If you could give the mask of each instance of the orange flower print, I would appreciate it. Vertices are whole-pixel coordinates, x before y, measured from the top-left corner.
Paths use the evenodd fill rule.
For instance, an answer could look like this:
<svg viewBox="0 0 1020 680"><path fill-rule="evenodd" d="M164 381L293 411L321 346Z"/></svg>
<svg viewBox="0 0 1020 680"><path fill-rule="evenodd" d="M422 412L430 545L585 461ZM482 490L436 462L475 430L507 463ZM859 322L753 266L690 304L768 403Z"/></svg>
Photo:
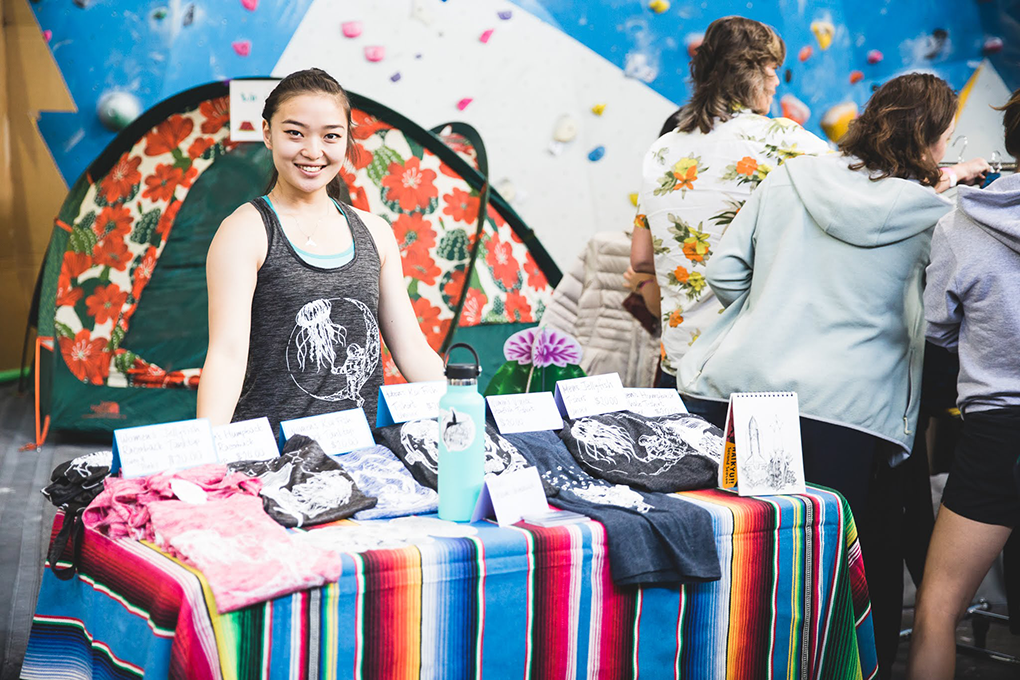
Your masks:
<svg viewBox="0 0 1020 680"><path fill-rule="evenodd" d="M506 314L510 322L530 323L534 320L532 316L531 307L526 298L518 291L511 291L507 293L505 305Z"/></svg>
<svg viewBox="0 0 1020 680"><path fill-rule="evenodd" d="M352 112L352 123L351 136L356 140L363 140L367 139L380 130L392 129L389 125L380 121L375 117L367 114L355 108Z"/></svg>
<svg viewBox="0 0 1020 680"><path fill-rule="evenodd" d="M123 238L106 238L94 247L92 255L95 264L109 267L113 269L121 271L125 270L132 256Z"/></svg>
<svg viewBox="0 0 1020 680"><path fill-rule="evenodd" d="M424 251L424 255L436 245L435 232L430 222L425 219L421 213L414 213L402 215L392 222L393 232L399 248L402 252L413 249Z"/></svg>
<svg viewBox="0 0 1020 680"><path fill-rule="evenodd" d="M179 199L169 204L165 211L161 215L156 228L156 232L160 237L161 241L165 241L169 233L172 228L182 203Z"/></svg>
<svg viewBox="0 0 1020 680"><path fill-rule="evenodd" d="M681 266L677 266L673 273L679 284L683 284L687 282L690 275L687 269Z"/></svg>
<svg viewBox="0 0 1020 680"><path fill-rule="evenodd" d="M90 255L86 253L76 253L72 251L65 251L60 274L61 278L67 278L68 282L72 279L78 277L93 265Z"/></svg>
<svg viewBox="0 0 1020 680"><path fill-rule="evenodd" d="M491 269L493 278L505 290L510 290L517 287L520 276L520 267L513 255L511 242L500 241L498 234L493 233L487 243L485 261Z"/></svg>
<svg viewBox="0 0 1020 680"><path fill-rule="evenodd" d="M461 313L459 324L461 326L473 326L478 325L482 322L483 314L483 309L488 300L487 296L481 291L471 287L468 291Z"/></svg>
<svg viewBox="0 0 1020 680"><path fill-rule="evenodd" d="M688 235L683 242L683 253L691 262L704 262L705 258L709 252L708 234L692 228L688 230Z"/></svg>
<svg viewBox="0 0 1020 680"><path fill-rule="evenodd" d="M140 297L141 293L150 280L155 268L157 260L157 248L150 245L140 262L134 269L132 274L133 278L133 283L131 295L136 302Z"/></svg>
<svg viewBox="0 0 1020 680"><path fill-rule="evenodd" d="M635 229L651 229L646 215L640 213L635 216L634 221L634 225Z"/></svg>
<svg viewBox="0 0 1020 680"><path fill-rule="evenodd" d="M434 183L437 176L434 170L421 168L419 158L411 156L403 165L398 162L389 163L389 174L381 182L385 195L385 200L398 203L401 210L405 212L410 212L427 208L432 200L439 195Z"/></svg>
<svg viewBox="0 0 1020 680"><path fill-rule="evenodd" d="M109 373L110 353L104 350L109 340L102 338L92 339L90 331L86 329L81 329L74 338L62 337L58 340L62 356L68 368L78 380L98 385L102 384Z"/></svg>
<svg viewBox="0 0 1020 680"><path fill-rule="evenodd" d="M746 156L736 163L736 172L741 175L752 177L758 169L758 163L753 157Z"/></svg>
<svg viewBox="0 0 1020 680"><path fill-rule="evenodd" d="M197 170L193 167L189 167L186 173L179 167L166 164L159 164L153 174L145 178L146 187L142 193L142 198L148 198L154 201L169 201L173 196L178 185L188 189L197 174Z"/></svg>
<svg viewBox="0 0 1020 680"><path fill-rule="evenodd" d="M141 182L141 175L138 168L142 160L141 156L130 158L126 152L101 182L98 190L103 196L107 203L115 203L131 196L133 187Z"/></svg>
<svg viewBox="0 0 1020 680"><path fill-rule="evenodd" d="M420 297L412 303L418 323L430 346L435 349L440 346L449 326L450 319L441 320L439 317L440 309L432 305L426 298Z"/></svg>
<svg viewBox="0 0 1020 680"><path fill-rule="evenodd" d="M670 313L668 321L670 327L673 328L677 327L683 323L684 319L682 315L682 310L678 309Z"/></svg>
<svg viewBox="0 0 1020 680"><path fill-rule="evenodd" d="M434 285L441 272L433 258L429 256L428 251L420 248L415 248L402 251L401 255L403 272L406 277L416 279L428 285Z"/></svg>
<svg viewBox="0 0 1020 680"><path fill-rule="evenodd" d="M339 174L342 181L346 184L350 198L352 206L367 212L370 211L370 206L367 193L362 187L357 185L357 181L355 175L342 168Z"/></svg>
<svg viewBox="0 0 1020 680"><path fill-rule="evenodd" d="M545 290L548 286L548 282L544 274L538 266L530 252L526 252L525 257L524 270L527 275L527 284L537 290Z"/></svg>
<svg viewBox="0 0 1020 680"><path fill-rule="evenodd" d="M207 134L213 134L219 131L224 125L228 123L230 118L228 97L221 97L216 99L205 101L200 104L199 111L205 118L200 127L202 133Z"/></svg>
<svg viewBox="0 0 1020 680"><path fill-rule="evenodd" d="M127 293L120 290L119 286L112 283L106 286L97 286L92 294L85 299L88 315L94 316L97 324L105 323L118 317L127 299Z"/></svg>
<svg viewBox="0 0 1020 680"><path fill-rule="evenodd" d="M466 277L466 270L462 268L451 271L449 278L442 288L442 294L452 302L447 304L455 304L463 289Z"/></svg>
<svg viewBox="0 0 1020 680"><path fill-rule="evenodd" d="M210 137L198 137L188 146L188 156L193 160L201 156L211 147L215 144L214 139Z"/></svg>
<svg viewBox="0 0 1020 680"><path fill-rule="evenodd" d="M447 203L443 209L443 214L449 215L455 220L464 222L470 224L474 224L478 218L478 212L480 204L480 198L458 188L453 188L452 193L443 195L443 199Z"/></svg>
<svg viewBox="0 0 1020 680"><path fill-rule="evenodd" d="M146 147L144 153L150 156L156 156L169 153L178 148L183 141L190 135L194 127L194 121L176 113L145 135Z"/></svg>
<svg viewBox="0 0 1020 680"><path fill-rule="evenodd" d="M676 181L676 184L673 190L682 189L693 189L693 183L698 177L698 163L696 159L692 158L681 158L673 167L672 173Z"/></svg>
<svg viewBox="0 0 1020 680"><path fill-rule="evenodd" d="M94 222L92 227L97 239L110 238L124 239L130 232L133 220L131 213L123 204L115 204L104 208Z"/></svg>

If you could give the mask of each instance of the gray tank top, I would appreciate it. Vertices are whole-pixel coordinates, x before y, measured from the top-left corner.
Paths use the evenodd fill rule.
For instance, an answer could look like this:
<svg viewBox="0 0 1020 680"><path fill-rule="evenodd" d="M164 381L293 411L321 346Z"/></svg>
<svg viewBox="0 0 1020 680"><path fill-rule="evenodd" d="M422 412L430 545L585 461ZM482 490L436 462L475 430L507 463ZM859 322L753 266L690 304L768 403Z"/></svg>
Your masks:
<svg viewBox="0 0 1020 680"><path fill-rule="evenodd" d="M276 435L280 421L361 407L374 427L379 387L383 384L380 335L377 319L379 295L380 259L371 234L351 206L343 210L351 230L355 255L346 265L326 270L304 262L293 249L285 235L274 210L260 197L251 202L262 216L268 240L267 257L258 272L252 307L247 367L241 394L234 411L233 422L267 416Z"/></svg>

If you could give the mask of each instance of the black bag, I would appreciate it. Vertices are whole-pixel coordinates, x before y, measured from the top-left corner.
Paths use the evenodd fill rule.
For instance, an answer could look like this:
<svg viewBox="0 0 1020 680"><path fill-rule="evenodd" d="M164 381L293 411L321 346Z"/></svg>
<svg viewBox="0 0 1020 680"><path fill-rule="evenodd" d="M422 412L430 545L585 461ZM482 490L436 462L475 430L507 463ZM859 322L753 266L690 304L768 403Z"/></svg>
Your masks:
<svg viewBox="0 0 1020 680"><path fill-rule="evenodd" d="M64 521L61 529L51 542L47 555L52 573L61 580L69 580L74 577L79 565L84 531L82 516L85 509L102 491L104 481L109 474L112 461L112 451L98 451L71 460L56 467L51 474L51 483L42 490L43 495L54 505L65 512ZM72 549L71 566L59 569L58 562L70 544Z"/></svg>

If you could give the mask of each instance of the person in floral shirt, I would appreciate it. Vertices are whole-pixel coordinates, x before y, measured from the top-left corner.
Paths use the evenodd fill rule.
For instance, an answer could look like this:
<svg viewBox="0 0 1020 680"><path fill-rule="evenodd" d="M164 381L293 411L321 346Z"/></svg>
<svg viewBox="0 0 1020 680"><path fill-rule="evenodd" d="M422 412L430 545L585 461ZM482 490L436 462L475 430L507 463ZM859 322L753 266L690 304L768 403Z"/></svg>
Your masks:
<svg viewBox="0 0 1020 680"><path fill-rule="evenodd" d="M649 309L661 313L663 356L660 386L675 386L676 365L702 331L717 318L723 309L706 283L704 270L719 239L751 193L772 169L801 154L821 154L830 151L827 144L789 119L767 117L779 81L775 71L785 58L785 44L772 28L751 19L733 16L713 21L691 63L694 94L689 103L669 118L660 136L645 156L631 251L631 285L642 293Z"/></svg>

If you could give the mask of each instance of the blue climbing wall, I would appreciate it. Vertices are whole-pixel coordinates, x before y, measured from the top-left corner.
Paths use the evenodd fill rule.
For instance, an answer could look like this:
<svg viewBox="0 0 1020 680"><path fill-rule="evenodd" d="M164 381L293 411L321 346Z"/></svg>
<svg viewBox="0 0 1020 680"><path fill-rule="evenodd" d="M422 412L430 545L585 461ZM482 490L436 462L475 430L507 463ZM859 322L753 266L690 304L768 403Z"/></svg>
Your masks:
<svg viewBox="0 0 1020 680"><path fill-rule="evenodd" d="M983 57L988 56L1011 88L1020 84L1016 36L1018 0L782 0L766 2L762 0L677 0L659 14L644 0L514 0L505 6L527 11L592 50L677 104L687 99L688 42L716 18L729 14L742 14L774 25L786 40L788 52L779 93L797 96L812 112L805 126L820 133L819 120L829 107L844 102L864 103L875 85L906 70L928 68L961 89ZM100 124L95 113L98 99L109 90L125 90L134 94L145 108L183 89L212 80L271 73L313 0L33 0L32 7L78 109L77 113L42 113L39 126L60 170L70 183L114 136ZM413 7L435 5L445 0L379 0L393 5L393 22L413 21ZM832 41L824 50L811 24L832 26ZM499 74L493 74L493 88L499 88ZM473 0L449 0L448 6Z"/></svg>

